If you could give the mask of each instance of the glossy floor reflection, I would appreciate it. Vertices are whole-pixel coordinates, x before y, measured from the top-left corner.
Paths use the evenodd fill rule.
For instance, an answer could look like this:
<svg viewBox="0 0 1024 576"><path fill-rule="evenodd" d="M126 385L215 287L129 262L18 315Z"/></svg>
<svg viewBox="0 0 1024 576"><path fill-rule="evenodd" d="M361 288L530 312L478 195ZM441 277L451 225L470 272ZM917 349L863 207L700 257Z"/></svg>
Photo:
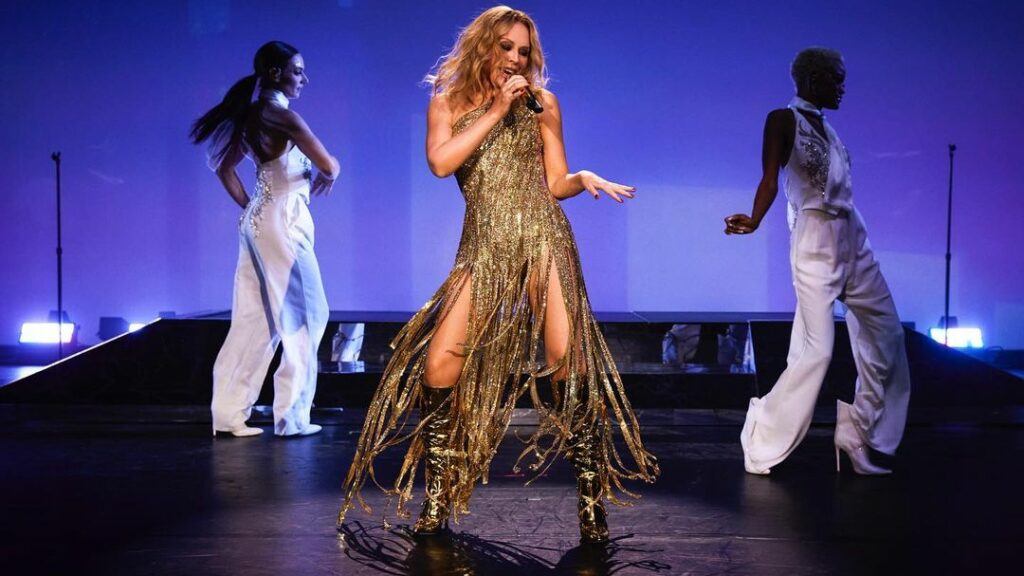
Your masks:
<svg viewBox="0 0 1024 576"><path fill-rule="evenodd" d="M315 416L326 432L309 438L281 440L267 434L255 439L211 438L203 408L0 406L1 501L0 546L4 574L278 574L579 575L602 574L979 574L1020 572L1018 553L1024 541L1024 498L1020 498L1024 464L1017 456L1024 448L1024 427L1018 423L917 425L910 428L892 477L866 478L834 473L830 426L816 426L792 458L766 478L744 474L737 439L742 413L699 411L646 412L641 416L649 448L659 456L664 475L656 485L638 487L644 496L634 507L609 509L613 541L608 547L579 546L570 468L561 463L529 487L509 471L518 452L511 437L497 456L491 483L475 492L471 513L447 535L424 539L411 536L407 520L392 518L386 530L380 516L351 513L342 535L333 529L341 480L351 457L361 414L323 411ZM366 492L372 506L385 502L375 491Z"/></svg>

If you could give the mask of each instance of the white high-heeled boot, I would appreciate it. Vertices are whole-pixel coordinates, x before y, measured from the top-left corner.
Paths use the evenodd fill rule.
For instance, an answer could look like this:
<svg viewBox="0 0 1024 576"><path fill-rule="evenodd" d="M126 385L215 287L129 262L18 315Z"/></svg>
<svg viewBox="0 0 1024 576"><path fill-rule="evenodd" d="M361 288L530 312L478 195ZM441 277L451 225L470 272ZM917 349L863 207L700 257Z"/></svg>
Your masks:
<svg viewBox="0 0 1024 576"><path fill-rule="evenodd" d="M859 428L854 424L851 405L837 400L837 420L834 437L834 441L836 453L836 471L840 472L840 449L847 454L856 473L862 475L882 475L891 474L892 470L876 466L870 462L868 450Z"/></svg>

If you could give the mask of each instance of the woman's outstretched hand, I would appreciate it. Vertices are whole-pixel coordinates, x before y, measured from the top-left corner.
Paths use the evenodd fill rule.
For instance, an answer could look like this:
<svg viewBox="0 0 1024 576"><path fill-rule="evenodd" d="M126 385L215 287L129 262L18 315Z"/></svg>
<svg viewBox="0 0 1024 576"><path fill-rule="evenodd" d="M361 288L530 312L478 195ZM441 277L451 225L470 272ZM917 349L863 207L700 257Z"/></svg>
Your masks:
<svg viewBox="0 0 1024 576"><path fill-rule="evenodd" d="M600 198L600 192L602 191L617 202L622 203L626 199L630 199L634 197L635 193L635 187L620 184L606 180L592 172L584 170L577 173L584 188L593 196L595 200Z"/></svg>
<svg viewBox="0 0 1024 576"><path fill-rule="evenodd" d="M725 231L726 234L749 234L755 231L759 225L755 220L748 215L744 214L735 214L724 218L726 226Z"/></svg>

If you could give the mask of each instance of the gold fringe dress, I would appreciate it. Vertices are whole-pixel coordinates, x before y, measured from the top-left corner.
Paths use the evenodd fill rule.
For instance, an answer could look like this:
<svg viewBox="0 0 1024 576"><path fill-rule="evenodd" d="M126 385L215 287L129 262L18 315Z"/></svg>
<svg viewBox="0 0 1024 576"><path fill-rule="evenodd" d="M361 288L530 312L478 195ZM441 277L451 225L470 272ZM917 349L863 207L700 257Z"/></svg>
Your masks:
<svg viewBox="0 0 1024 576"><path fill-rule="evenodd" d="M466 512L475 483L487 483L490 463L508 427L518 398L528 395L540 419L536 431L527 439L514 469L517 473L524 460L537 476L561 453L565 453L573 433L597 433L601 498L622 506L638 496L624 488L622 480L654 481L659 472L656 460L643 446L636 421L617 370L590 308L573 233L562 209L547 187L538 118L518 102L503 122L498 123L455 175L466 203L463 231L453 270L432 298L413 316L391 343L394 352L371 402L354 458L344 483L344 499L338 519L339 527L355 500L366 513L373 512L359 493L369 479L389 496L387 507L406 519L418 465L426 449L419 432L424 423L413 424L422 388L426 354L431 337L466 284L471 291L471 308L464 347L465 365L451 396L441 409L450 410L454 421L448 453L453 469L448 497L454 521ZM551 367L535 361L542 346L549 270L557 265L569 326L569 350L563 361ZM384 451L409 442L401 467L393 479L379 479L373 461ZM462 116L452 128L456 135L487 111L488 104ZM552 384L553 403L542 400L538 385ZM566 365L565 380L554 384L549 377Z"/></svg>

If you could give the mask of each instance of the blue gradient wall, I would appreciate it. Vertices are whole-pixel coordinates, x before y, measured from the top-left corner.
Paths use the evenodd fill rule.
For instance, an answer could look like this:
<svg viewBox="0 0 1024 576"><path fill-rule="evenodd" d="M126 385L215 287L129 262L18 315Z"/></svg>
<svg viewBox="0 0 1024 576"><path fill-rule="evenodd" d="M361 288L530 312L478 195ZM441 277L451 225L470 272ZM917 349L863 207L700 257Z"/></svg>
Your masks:
<svg viewBox="0 0 1024 576"><path fill-rule="evenodd" d="M625 206L579 197L565 204L579 241L589 288L597 310L791 310L794 302L789 277L784 205L779 201L758 234L741 238L722 235L722 216L749 208L760 170L761 129L766 112L789 101L788 63L797 50L809 44L827 44L845 53L849 74L843 109L829 116L852 153L856 198L903 316L926 328L942 315L948 142L957 142L952 308L962 321L983 326L989 344L1024 348L1024 232L1020 225L1023 116L1018 103L1024 87L1018 30L1024 11L1018 3L904 2L636 2L521 2L538 21L553 78L551 86L562 102L569 163L639 187L638 199ZM205 166L204 151L187 142L188 125L250 69L252 52L267 39L283 39L301 48L313 83L294 105L342 162L344 174L331 197L314 199L318 252L332 309L417 309L442 279L454 257L463 206L454 179L438 180L428 173L423 154L427 92L418 82L483 4L477 1L413 2L356 0L293 2L269 1L7 2L0 11L0 32L6 40L0 69L8 87L0 150L0 209L7 222L0 229L0 344L16 342L20 322L43 318L55 305L55 240L52 150L64 154L65 307L93 341L99 315L144 320L163 310L190 312L230 307L238 211Z"/></svg>

